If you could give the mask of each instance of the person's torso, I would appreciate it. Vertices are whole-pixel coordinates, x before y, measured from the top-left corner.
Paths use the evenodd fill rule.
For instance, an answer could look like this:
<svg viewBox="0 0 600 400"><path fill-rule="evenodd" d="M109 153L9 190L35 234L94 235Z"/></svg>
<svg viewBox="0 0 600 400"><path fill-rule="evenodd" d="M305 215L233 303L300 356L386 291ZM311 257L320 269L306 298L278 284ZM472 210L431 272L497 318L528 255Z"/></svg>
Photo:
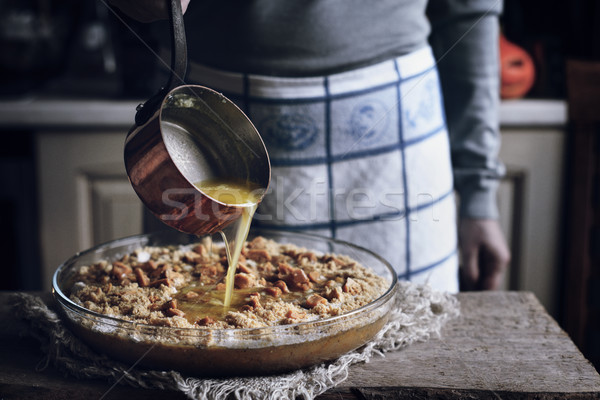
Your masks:
<svg viewBox="0 0 600 400"><path fill-rule="evenodd" d="M429 24L425 15L426 0L197 0L193 0L185 16L189 57L191 61L226 70L268 75L289 76L305 76L329 74L371 64L408 53L426 45L429 32Z"/></svg>

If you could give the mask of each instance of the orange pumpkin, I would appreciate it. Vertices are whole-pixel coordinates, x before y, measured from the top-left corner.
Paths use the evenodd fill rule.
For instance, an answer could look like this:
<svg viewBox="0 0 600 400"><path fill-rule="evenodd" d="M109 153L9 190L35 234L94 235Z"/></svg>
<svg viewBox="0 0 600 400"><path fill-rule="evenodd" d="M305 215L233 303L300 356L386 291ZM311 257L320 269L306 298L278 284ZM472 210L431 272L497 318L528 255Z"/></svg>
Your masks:
<svg viewBox="0 0 600 400"><path fill-rule="evenodd" d="M531 88L535 80L535 68L533 60L525 50L513 43L507 40L505 36L501 34L499 43L501 75L501 87L500 92L501 98L505 99L518 98L524 96Z"/></svg>

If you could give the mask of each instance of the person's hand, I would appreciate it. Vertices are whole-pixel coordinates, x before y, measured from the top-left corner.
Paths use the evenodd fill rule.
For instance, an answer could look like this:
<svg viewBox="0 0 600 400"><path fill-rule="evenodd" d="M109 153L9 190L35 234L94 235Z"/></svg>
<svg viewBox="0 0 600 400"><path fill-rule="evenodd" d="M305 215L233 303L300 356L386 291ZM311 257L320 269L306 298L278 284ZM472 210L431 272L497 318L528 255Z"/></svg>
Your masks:
<svg viewBox="0 0 600 400"><path fill-rule="evenodd" d="M459 237L459 248L462 256L461 277L461 290L467 291L472 290L493 290L499 288L505 271L510 261L510 253L498 221L489 219L470 219L464 218L460 220L458 233Z"/></svg>
<svg viewBox="0 0 600 400"><path fill-rule="evenodd" d="M109 0L109 3L119 9L125 14L130 17L141 22L146 23L168 18L167 0ZM184 14L189 4L190 0L181 0L182 10Z"/></svg>

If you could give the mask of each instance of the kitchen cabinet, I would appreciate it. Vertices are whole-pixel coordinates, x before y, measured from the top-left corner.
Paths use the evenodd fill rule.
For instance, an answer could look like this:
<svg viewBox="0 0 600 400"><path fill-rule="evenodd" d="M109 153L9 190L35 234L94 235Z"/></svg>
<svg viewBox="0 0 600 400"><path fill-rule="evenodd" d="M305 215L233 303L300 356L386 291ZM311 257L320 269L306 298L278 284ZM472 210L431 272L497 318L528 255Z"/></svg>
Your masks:
<svg viewBox="0 0 600 400"><path fill-rule="evenodd" d="M36 135L36 146L38 161L39 204L42 253L45 288L49 287L52 274L58 265L77 252L106 241L121 237L142 233L142 205L128 181L123 164L123 147L125 131L63 131L41 132Z"/></svg>
<svg viewBox="0 0 600 400"><path fill-rule="evenodd" d="M122 154L125 135L133 118L135 103L125 102L116 107L113 103L99 104L92 108L83 104L70 103L71 113L78 115L71 129L59 129L60 118L54 113L46 113L44 117L50 129L40 129L36 135L41 241L45 288L49 287L52 273L59 264L76 252L105 241L143 232L143 207L128 183L123 164ZM499 194L501 222L513 254L510 270L504 284L504 289L533 291L552 315L556 315L559 301L558 288L563 177L563 152L565 140L566 106L560 101L527 101L503 102L501 110L501 117L503 146L500 155L507 167L507 174L501 183ZM89 112L94 124L104 130L90 130L82 121L80 113ZM17 109L10 116L14 119L19 118ZM103 116L103 107L111 111Z"/></svg>
<svg viewBox="0 0 600 400"><path fill-rule="evenodd" d="M556 127L505 127L502 131L503 144L500 156L506 165L507 173L501 184L499 191L499 204L501 216L501 222L512 252L512 261L504 287L516 290L528 290L534 292L552 315L556 316L559 305L559 288L561 240L563 177L563 158L565 138L564 129Z"/></svg>
<svg viewBox="0 0 600 400"><path fill-rule="evenodd" d="M501 182L498 195L500 214L500 220L512 253L512 259L504 284L504 289L533 291L552 316L557 317L560 307L560 288L562 239L565 143L567 112L565 103L561 101L518 100L503 102L500 115L502 138L500 157L506 166L507 174Z"/></svg>

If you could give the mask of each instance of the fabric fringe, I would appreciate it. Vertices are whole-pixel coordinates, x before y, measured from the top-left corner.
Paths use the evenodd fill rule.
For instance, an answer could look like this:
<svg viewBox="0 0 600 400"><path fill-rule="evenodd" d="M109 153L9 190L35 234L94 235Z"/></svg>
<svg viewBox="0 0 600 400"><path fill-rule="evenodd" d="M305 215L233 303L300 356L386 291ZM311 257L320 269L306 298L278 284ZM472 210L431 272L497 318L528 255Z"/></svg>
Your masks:
<svg viewBox="0 0 600 400"><path fill-rule="evenodd" d="M395 307L389 321L372 341L360 348L344 355L334 361L285 374L259 377L242 377L222 379L209 379L186 377L175 371L156 371L133 367L96 353L71 333L63 324L59 315L48 307L41 298L27 294L15 294L12 300L15 316L28 322L30 328L26 334L37 338L46 357L37 368L43 369L51 365L66 374L80 378L102 378L116 383L150 389L177 390L182 392L191 400L207 399L268 400L280 400L311 399L347 380L349 367L355 363L368 362L375 355L384 356L386 352L398 350L416 342L425 341L432 337L439 337L441 329L448 320L459 315L459 304L455 296L434 291L429 286L400 281Z"/></svg>

